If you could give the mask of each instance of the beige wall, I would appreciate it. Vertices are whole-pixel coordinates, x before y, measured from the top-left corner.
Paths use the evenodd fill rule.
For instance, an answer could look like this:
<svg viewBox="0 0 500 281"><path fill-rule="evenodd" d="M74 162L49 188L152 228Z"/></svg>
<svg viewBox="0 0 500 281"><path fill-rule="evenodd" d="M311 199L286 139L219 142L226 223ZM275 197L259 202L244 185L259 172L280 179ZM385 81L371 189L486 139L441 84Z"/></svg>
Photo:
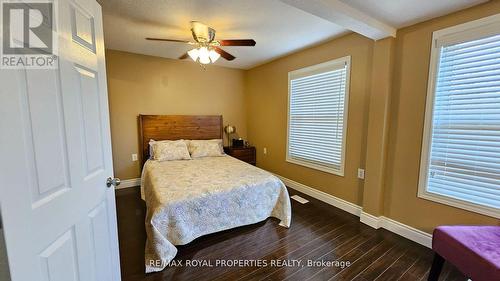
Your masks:
<svg viewBox="0 0 500 281"><path fill-rule="evenodd" d="M246 100L248 137L250 142L257 146L257 162L260 167L356 204L361 204L362 198L362 181L357 179L357 168L364 166L369 98L373 41L356 34L350 34L316 47L310 48L247 71L246 78ZM288 72L294 70L338 58L351 55L351 76L346 149L345 176L343 177L285 162L286 149L288 88ZM267 155L263 154L263 147L267 147Z"/></svg>
<svg viewBox="0 0 500 281"><path fill-rule="evenodd" d="M498 224L499 220L427 200L417 198L417 189L423 128L432 32L444 28L495 14L500 12L500 1L491 1L491 2L456 13L402 29L397 31L396 55L391 106L390 111L391 115L389 151L387 166L384 214L393 219L429 232L436 226L440 224Z"/></svg>
<svg viewBox="0 0 500 281"><path fill-rule="evenodd" d="M205 71L195 63L134 54L123 52L107 50L106 57L113 154L115 176L125 179L140 178L140 161L131 162L131 153L139 153L137 115L142 114L223 114L224 124L234 124L240 136L246 137L246 128L244 98L244 71L214 66L208 66Z"/></svg>

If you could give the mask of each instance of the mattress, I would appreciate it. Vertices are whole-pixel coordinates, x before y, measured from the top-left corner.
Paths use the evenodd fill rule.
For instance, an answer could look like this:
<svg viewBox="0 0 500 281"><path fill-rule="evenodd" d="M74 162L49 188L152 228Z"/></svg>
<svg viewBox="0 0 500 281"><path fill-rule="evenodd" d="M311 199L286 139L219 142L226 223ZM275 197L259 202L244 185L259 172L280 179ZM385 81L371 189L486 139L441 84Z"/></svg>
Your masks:
<svg viewBox="0 0 500 281"><path fill-rule="evenodd" d="M203 235L259 222L271 217L279 218L281 226L289 227L291 220L291 205L286 187L277 177L263 170L229 156L208 157L191 160L167 161L160 162L149 160L145 163L141 180L141 195L147 205L146 225L147 239L145 251L146 273L163 270L175 256L177 252L176 245L184 245Z"/></svg>

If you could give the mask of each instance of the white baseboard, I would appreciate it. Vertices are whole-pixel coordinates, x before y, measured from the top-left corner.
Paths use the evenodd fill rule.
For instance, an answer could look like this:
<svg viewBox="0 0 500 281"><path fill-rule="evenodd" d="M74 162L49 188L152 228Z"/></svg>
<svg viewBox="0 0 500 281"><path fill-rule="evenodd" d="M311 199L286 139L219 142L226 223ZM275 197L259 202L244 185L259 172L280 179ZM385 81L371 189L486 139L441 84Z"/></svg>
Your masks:
<svg viewBox="0 0 500 281"><path fill-rule="evenodd" d="M380 227L404 237L428 248L432 248L432 234L430 234L399 222L383 216L379 217L380 221Z"/></svg>
<svg viewBox="0 0 500 281"><path fill-rule="evenodd" d="M274 174L279 178L285 183L285 185L298 191L308 195L314 198L322 201L328 204L336 207L357 216L360 216L362 208L357 205L347 201L318 190L297 182L279 175Z"/></svg>
<svg viewBox="0 0 500 281"><path fill-rule="evenodd" d="M361 212L360 221L376 229L383 228L406 238L429 248L433 247L432 246L432 235L412 227L386 217L382 216L377 217L365 212Z"/></svg>
<svg viewBox="0 0 500 281"><path fill-rule="evenodd" d="M381 227L380 218L365 212L361 212L360 217L360 222L361 222L373 228L377 229Z"/></svg>
<svg viewBox="0 0 500 281"><path fill-rule="evenodd" d="M432 235L407 225L383 216L378 217L362 211L362 207L331 195L313 188L289 179L276 174L275 175L279 178L289 187L340 209L360 217L360 222L376 229L383 228L394 233L427 247L432 248Z"/></svg>
<svg viewBox="0 0 500 281"><path fill-rule="evenodd" d="M139 178L133 178L135 179L130 179L120 181L122 182L118 186L114 188L116 189L122 189L132 187L140 186L141 182L141 179Z"/></svg>

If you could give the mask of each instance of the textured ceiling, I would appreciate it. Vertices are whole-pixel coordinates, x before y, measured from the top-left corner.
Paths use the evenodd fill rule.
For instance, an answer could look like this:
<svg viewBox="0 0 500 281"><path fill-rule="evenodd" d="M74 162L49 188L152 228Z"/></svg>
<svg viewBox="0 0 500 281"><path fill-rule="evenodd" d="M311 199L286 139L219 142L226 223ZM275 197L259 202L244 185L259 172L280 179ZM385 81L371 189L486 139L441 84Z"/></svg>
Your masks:
<svg viewBox="0 0 500 281"><path fill-rule="evenodd" d="M258 44L254 47L224 47L224 49L238 58L230 62L221 58L215 64L235 68L248 69L301 49L323 42L350 32L350 31L336 24L308 13L277 0L115 0L102 0L104 25L105 48L169 58L177 58L191 48L189 45L180 43L146 41L144 37L155 37L188 40L192 40L189 21L198 20L216 29L216 39L255 39ZM402 27L478 4L487 0L341 0L341 1L362 12L394 27Z"/></svg>
<svg viewBox="0 0 500 281"><path fill-rule="evenodd" d="M488 0L340 0L343 2L358 10L366 13L394 27L399 28L407 26L430 19L464 9L481 3L488 2Z"/></svg>

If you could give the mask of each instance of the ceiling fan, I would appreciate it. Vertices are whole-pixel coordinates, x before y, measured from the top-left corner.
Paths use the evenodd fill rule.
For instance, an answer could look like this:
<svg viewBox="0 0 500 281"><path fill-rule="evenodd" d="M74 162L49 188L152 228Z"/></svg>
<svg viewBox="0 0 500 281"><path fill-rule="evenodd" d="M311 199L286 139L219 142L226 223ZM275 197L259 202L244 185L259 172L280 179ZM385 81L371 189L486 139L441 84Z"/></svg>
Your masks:
<svg viewBox="0 0 500 281"><path fill-rule="evenodd" d="M214 63L220 56L229 61L235 60L234 56L220 48L222 46L255 46L256 44L255 40L251 39L215 40L215 30L200 22L192 21L191 24L191 31L195 42L174 39L152 38L146 38L146 40L174 42L184 43L196 46L196 47L180 56L179 59L185 59L190 57L195 61L197 61L201 64L205 64Z"/></svg>

